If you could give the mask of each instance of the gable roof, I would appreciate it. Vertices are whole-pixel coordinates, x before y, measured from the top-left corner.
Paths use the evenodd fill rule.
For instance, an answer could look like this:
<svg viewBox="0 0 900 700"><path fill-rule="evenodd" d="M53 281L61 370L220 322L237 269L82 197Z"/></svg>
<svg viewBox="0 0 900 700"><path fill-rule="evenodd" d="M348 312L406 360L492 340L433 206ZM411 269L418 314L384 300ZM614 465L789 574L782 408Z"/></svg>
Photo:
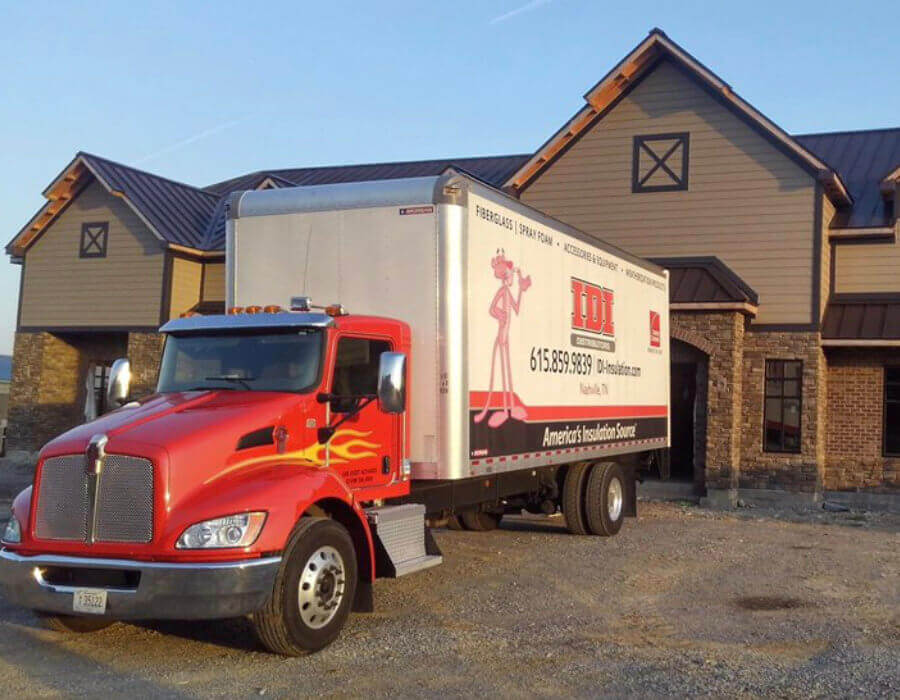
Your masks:
<svg viewBox="0 0 900 700"><path fill-rule="evenodd" d="M586 103L574 116L533 154L531 158L506 181L506 186L520 192L524 189L578 138L642 80L663 59L671 60L693 78L712 96L821 182L829 196L838 206L851 204L852 200L839 175L822 159L737 95L729 85L659 29L653 29L649 35L583 96Z"/></svg>
<svg viewBox="0 0 900 700"><path fill-rule="evenodd" d="M840 174L853 199L853 206L839 211L831 224L831 228L846 228L891 226L898 207L896 201L891 207L880 184L900 168L900 128L797 135L796 140L817 154Z"/></svg>
<svg viewBox="0 0 900 700"><path fill-rule="evenodd" d="M6 252L13 257L21 256L24 252L90 181L94 178L111 194L122 199L148 227L162 244L169 243L190 248L200 248L210 220L219 198L198 188L118 163L89 153L79 152L42 193L48 200L10 242L6 247Z"/></svg>

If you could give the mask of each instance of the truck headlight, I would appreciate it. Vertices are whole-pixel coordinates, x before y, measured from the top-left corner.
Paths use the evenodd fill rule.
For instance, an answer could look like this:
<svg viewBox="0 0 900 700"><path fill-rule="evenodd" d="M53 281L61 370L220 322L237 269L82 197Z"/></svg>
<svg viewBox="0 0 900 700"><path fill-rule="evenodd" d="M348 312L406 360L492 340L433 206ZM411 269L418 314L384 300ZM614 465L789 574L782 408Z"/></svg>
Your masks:
<svg viewBox="0 0 900 700"><path fill-rule="evenodd" d="M187 528L179 538L176 544L176 548L183 549L198 549L244 547L251 545L257 538L264 524L266 517L266 512L253 512L226 516L197 523Z"/></svg>
<svg viewBox="0 0 900 700"><path fill-rule="evenodd" d="M2 541L11 544L16 544L21 542L21 528L18 520L13 514L10 518L6 525L4 532L2 536Z"/></svg>

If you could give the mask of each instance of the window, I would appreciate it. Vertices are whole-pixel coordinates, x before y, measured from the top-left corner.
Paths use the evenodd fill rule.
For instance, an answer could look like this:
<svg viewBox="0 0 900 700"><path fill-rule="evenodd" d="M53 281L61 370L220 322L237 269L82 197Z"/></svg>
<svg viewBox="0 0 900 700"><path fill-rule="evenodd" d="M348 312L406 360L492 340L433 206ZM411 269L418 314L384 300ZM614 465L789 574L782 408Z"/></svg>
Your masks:
<svg viewBox="0 0 900 700"><path fill-rule="evenodd" d="M633 141L633 162L632 193L675 191L683 191L688 189L689 133L671 133L651 135L636 135Z"/></svg>
<svg viewBox="0 0 900 700"><path fill-rule="evenodd" d="M802 363L798 360L766 360L764 419L764 450L768 452L800 453L801 419Z"/></svg>
<svg viewBox="0 0 900 700"><path fill-rule="evenodd" d="M346 337L340 339L338 344L332 393L339 395L352 395L375 394L377 390L378 372L381 353L390 351L390 344L386 341Z"/></svg>
<svg viewBox="0 0 900 700"><path fill-rule="evenodd" d="M80 242L79 257L84 258L102 258L106 257L107 253L108 231L109 227L109 222L94 222L92 223L83 223L81 229L81 237Z"/></svg>
<svg viewBox="0 0 900 700"><path fill-rule="evenodd" d="M308 393L319 384L323 339L322 331L315 330L274 330L270 333L234 332L214 332L199 334L171 335L167 337L161 362L157 392L161 393L206 390L263 391Z"/></svg>
<svg viewBox="0 0 900 700"><path fill-rule="evenodd" d="M884 425L883 429L884 439L884 456L900 456L900 367L885 367L884 394Z"/></svg>
<svg viewBox="0 0 900 700"><path fill-rule="evenodd" d="M93 364L93 374L92 381L94 397L94 405L96 406L98 414L102 414L107 410L106 401L106 391L108 384L111 367L111 365L101 364Z"/></svg>

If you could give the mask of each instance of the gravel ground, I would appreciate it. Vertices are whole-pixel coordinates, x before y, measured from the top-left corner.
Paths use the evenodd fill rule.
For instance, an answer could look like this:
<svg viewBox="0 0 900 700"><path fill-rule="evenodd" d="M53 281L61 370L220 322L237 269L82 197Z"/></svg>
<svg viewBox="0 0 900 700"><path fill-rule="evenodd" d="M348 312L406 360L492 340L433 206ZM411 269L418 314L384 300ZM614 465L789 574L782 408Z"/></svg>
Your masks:
<svg viewBox="0 0 900 700"><path fill-rule="evenodd" d="M376 614L352 616L341 638L326 650L307 658L283 659L261 651L247 622L119 624L92 635L68 636L42 629L32 614L0 601L0 682L7 695L259 696L334 695L465 697L490 693L502 696L689 695L866 696L898 697L900 684L900 517L885 515L833 514L824 522L791 522L778 514L754 510L732 515L672 503L641 503L639 520L629 520L615 539L565 535L561 518L530 520L511 518L492 533L435 532L446 558L442 567L376 585Z"/></svg>

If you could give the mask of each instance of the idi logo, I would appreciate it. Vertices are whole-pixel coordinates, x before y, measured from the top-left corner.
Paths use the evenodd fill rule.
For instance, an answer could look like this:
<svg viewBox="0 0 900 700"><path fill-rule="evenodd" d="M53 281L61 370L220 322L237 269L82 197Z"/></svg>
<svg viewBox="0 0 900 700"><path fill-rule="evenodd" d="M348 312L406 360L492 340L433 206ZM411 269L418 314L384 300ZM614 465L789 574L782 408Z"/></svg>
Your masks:
<svg viewBox="0 0 900 700"><path fill-rule="evenodd" d="M614 315L614 292L577 278L571 278L571 288L573 308L572 315L572 330L586 332L612 338L615 334Z"/></svg>

